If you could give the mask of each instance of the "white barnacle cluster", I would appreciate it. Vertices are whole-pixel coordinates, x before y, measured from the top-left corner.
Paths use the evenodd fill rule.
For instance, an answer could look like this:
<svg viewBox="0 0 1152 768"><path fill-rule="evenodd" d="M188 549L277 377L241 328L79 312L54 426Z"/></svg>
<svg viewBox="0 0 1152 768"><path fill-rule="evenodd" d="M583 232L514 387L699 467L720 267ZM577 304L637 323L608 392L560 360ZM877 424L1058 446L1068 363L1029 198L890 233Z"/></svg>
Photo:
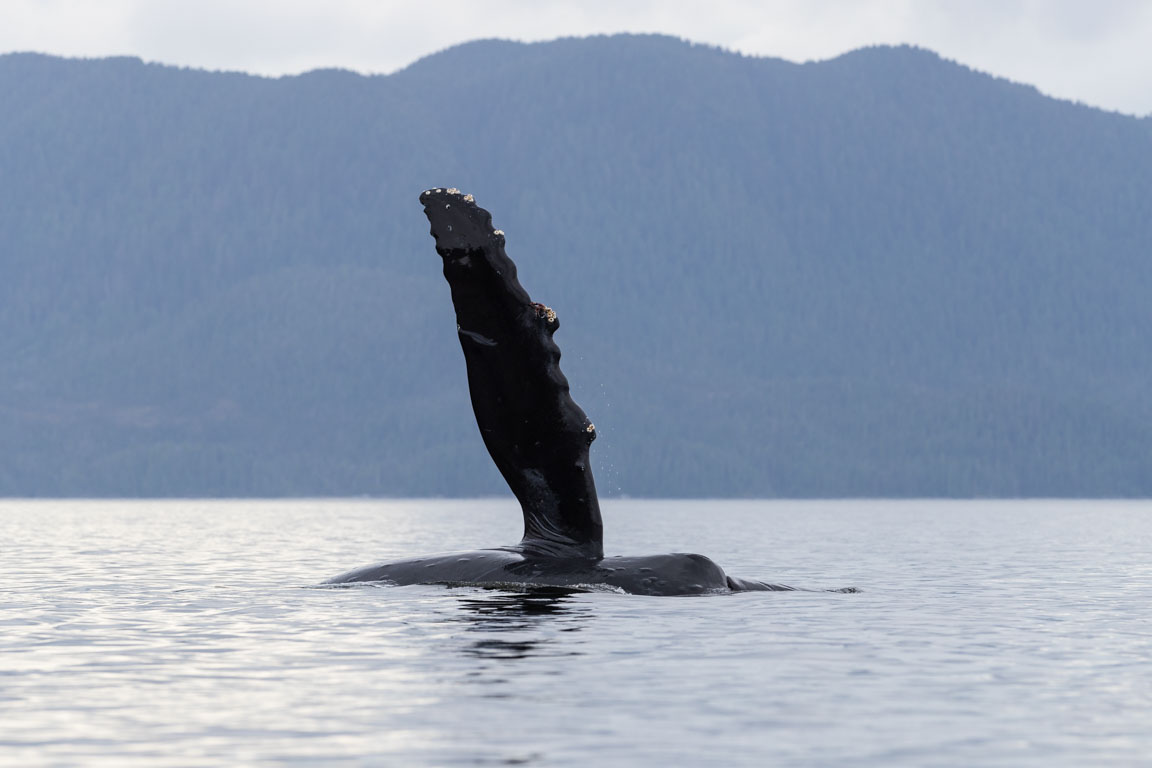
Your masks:
<svg viewBox="0 0 1152 768"><path fill-rule="evenodd" d="M557 318L557 315L553 309L549 307L545 307L544 310L546 320L551 323L556 322Z"/></svg>
<svg viewBox="0 0 1152 768"><path fill-rule="evenodd" d="M463 196L463 200L470 203L475 203L473 195L469 194L467 194Z"/></svg>
<svg viewBox="0 0 1152 768"><path fill-rule="evenodd" d="M585 429L586 432L590 434L595 433L595 427L593 423L589 423Z"/></svg>
<svg viewBox="0 0 1152 768"><path fill-rule="evenodd" d="M494 230L493 234L499 236L504 236L504 231L499 229L495 229L497 230Z"/></svg>
<svg viewBox="0 0 1152 768"><path fill-rule="evenodd" d="M455 195L459 195L461 191L457 188L452 187L454 188L449 188L445 191L449 194Z"/></svg>

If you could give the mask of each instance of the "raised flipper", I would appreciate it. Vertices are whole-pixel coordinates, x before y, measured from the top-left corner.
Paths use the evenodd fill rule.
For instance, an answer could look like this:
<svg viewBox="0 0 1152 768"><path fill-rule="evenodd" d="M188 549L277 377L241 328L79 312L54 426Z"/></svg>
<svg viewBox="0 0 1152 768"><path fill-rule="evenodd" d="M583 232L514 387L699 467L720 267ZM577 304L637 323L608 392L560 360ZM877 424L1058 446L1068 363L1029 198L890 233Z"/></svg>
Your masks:
<svg viewBox="0 0 1152 768"><path fill-rule="evenodd" d="M519 548L527 554L563 557L603 558L602 524L589 458L589 447L595 436L594 426L570 396L568 382L558 365L560 351L552 337L558 327L557 314L544 305L533 302L517 279L515 266L505 253L503 232L493 229L490 214L456 189L429 189L420 196L451 288L459 338L466 360L471 401L486 448L521 505L524 517L524 536Z"/></svg>

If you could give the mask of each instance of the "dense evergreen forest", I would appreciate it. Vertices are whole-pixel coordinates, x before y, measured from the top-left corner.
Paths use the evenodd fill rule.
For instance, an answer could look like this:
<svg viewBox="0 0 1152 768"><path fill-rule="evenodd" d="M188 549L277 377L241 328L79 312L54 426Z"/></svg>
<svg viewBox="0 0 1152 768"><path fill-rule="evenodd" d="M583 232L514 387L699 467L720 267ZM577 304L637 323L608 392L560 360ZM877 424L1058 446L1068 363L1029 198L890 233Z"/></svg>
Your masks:
<svg viewBox="0 0 1152 768"><path fill-rule="evenodd" d="M810 65L747 57L659 36L615 36L531 44L482 40L430 56L389 77L325 71L277 79L179 69L129 59L67 60L31 54L0 56L0 495L473 495L505 492L473 423L449 296L417 196L427 186L460 186L493 213L528 291L560 313L563 363L575 397L598 426L593 462L601 493L646 496L1149 496L1152 488L1152 122L1055 100L912 48L876 47Z"/></svg>

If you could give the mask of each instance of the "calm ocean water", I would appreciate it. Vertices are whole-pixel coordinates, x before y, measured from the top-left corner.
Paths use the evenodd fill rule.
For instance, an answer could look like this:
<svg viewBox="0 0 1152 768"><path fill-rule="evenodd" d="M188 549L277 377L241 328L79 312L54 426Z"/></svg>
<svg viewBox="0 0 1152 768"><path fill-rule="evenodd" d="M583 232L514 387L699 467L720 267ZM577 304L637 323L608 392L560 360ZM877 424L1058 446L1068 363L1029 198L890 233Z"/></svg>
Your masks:
<svg viewBox="0 0 1152 768"><path fill-rule="evenodd" d="M350 567L389 557L514 542L520 518L513 501L0 501L0 765L188 766L221 764L632 766L712 764L730 766L1152 766L1152 502L674 502L608 501L604 507L610 554L701 551L733 574L813 588L857 586L861 594L806 592L659 598L606 594L528 595L460 588L314 588L318 582Z"/></svg>

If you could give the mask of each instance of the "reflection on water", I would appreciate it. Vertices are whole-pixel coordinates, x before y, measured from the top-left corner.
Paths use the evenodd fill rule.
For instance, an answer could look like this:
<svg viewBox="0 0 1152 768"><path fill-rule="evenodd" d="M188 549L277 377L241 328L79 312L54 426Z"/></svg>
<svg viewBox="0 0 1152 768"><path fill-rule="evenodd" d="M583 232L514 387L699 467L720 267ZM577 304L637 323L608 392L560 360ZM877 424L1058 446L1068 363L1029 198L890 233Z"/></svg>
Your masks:
<svg viewBox="0 0 1152 768"><path fill-rule="evenodd" d="M578 591L559 588L541 588L530 592L510 593L488 590L478 596L472 595L460 599L459 606L466 631L482 635L461 646L462 653L484 659L503 660L523 659L533 656L576 656L582 653L572 647L573 643L565 641L563 650L557 648L557 632L579 632L583 623L590 619L594 606L576 603L572 598ZM478 673L485 682L495 682Z"/></svg>
<svg viewBox="0 0 1152 768"><path fill-rule="evenodd" d="M700 551L734 575L816 588L859 584L864 593L758 592L707 598L661 598L560 590L517 592L431 586L304 588L357 563L472 546L517 523L517 509L504 502L201 502L0 502L0 766L393 765L668 766L1048 766L1054 768L1146 765L1152 750L1152 636L1147 619L1152 599L1152 504L1108 502L610 502L614 553Z"/></svg>

